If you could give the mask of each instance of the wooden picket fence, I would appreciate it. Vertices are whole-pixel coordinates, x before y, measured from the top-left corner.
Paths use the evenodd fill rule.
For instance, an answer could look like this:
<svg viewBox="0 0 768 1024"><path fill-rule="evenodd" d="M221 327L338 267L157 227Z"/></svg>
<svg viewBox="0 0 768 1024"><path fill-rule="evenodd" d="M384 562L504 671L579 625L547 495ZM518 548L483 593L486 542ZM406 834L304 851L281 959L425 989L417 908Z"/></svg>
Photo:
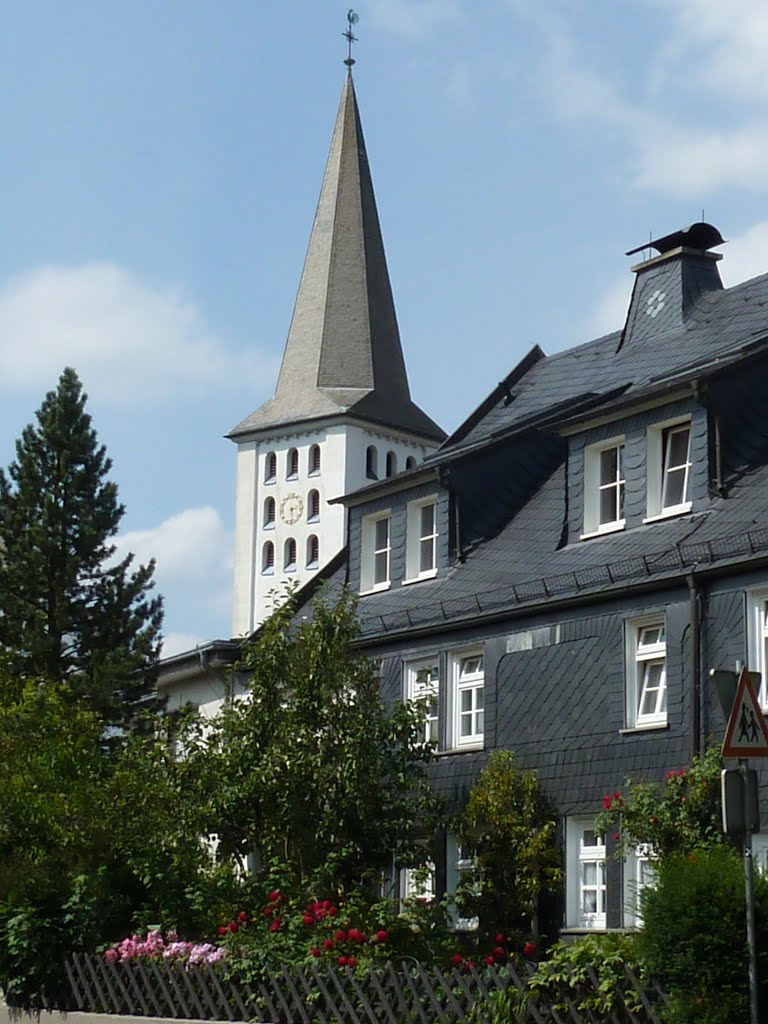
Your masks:
<svg viewBox="0 0 768 1024"><path fill-rule="evenodd" d="M155 960L132 963L108 963L99 955L73 954L65 964L71 992L70 1009L99 1013L228 1021L257 1021L275 1024L482 1024L471 1016L473 1007L493 993L512 993L510 1024L660 1024L657 1009L664 997L658 987L640 982L629 968L616 994L616 1007L608 1017L575 1008L574 992L564 989L555 997L529 991L526 977L511 967L462 970L445 970L409 961L357 976L353 970L314 965L288 968L253 983L228 978L218 965L201 964L190 967L178 962ZM597 988L599 978L592 972L588 987Z"/></svg>

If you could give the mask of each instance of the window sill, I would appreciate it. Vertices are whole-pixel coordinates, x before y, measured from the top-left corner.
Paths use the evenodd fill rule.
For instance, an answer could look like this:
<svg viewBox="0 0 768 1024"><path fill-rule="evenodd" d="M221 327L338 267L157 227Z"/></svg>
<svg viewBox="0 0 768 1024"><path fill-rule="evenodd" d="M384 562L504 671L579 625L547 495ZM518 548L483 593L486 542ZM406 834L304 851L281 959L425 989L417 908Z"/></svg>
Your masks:
<svg viewBox="0 0 768 1024"><path fill-rule="evenodd" d="M643 519L643 524L648 524L667 519L683 515L692 511L692 502L686 502L686 503L668 508L663 510L659 513L649 516Z"/></svg>
<svg viewBox="0 0 768 1024"><path fill-rule="evenodd" d="M465 744L458 746L449 747L436 752L436 756L443 756L460 754L481 751L484 749L484 740L480 740L470 744Z"/></svg>
<svg viewBox="0 0 768 1024"><path fill-rule="evenodd" d="M580 535L580 540L586 540L618 532L624 530L626 525L626 520L621 520L613 523L603 525L592 531L586 532Z"/></svg>
<svg viewBox="0 0 768 1024"><path fill-rule="evenodd" d="M401 584L402 586L414 584L435 578L438 571L436 567L435 569L424 572L416 576L403 580Z"/></svg>
<svg viewBox="0 0 768 1024"><path fill-rule="evenodd" d="M391 581L385 583L374 585L373 587L359 592L359 596L365 596L386 591L391 588Z"/></svg>
<svg viewBox="0 0 768 1024"><path fill-rule="evenodd" d="M274 478L265 479L264 482L265 486L274 485L277 483L276 477L272 477Z"/></svg>
<svg viewBox="0 0 768 1024"><path fill-rule="evenodd" d="M635 733L652 731L657 730L665 730L669 728L669 723L667 721L663 722L644 723L620 729L619 732L620 735L626 735Z"/></svg>

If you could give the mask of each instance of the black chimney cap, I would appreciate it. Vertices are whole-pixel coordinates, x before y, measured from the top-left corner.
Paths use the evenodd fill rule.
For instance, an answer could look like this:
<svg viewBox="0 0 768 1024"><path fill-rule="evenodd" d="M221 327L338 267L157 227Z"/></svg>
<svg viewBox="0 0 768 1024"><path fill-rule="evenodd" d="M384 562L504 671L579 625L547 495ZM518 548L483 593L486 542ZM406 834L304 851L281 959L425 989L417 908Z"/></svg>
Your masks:
<svg viewBox="0 0 768 1024"><path fill-rule="evenodd" d="M684 246L702 251L706 251L725 242L717 228L707 222L696 222L684 228L658 239L647 242L627 252L627 256L633 255L647 248L655 248L659 254L663 254L679 247Z"/></svg>

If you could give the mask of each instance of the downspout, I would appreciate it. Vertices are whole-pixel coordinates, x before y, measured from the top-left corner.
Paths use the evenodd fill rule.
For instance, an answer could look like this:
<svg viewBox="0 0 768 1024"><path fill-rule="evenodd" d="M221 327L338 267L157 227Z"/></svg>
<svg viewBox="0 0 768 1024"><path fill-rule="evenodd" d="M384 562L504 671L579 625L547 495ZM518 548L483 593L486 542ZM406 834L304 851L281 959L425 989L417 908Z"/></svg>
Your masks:
<svg viewBox="0 0 768 1024"><path fill-rule="evenodd" d="M701 658L700 645L701 641L700 600L700 589L693 568L687 578L689 593L689 614L691 634L691 673L689 753L691 762L700 752L701 694L700 680L701 676Z"/></svg>

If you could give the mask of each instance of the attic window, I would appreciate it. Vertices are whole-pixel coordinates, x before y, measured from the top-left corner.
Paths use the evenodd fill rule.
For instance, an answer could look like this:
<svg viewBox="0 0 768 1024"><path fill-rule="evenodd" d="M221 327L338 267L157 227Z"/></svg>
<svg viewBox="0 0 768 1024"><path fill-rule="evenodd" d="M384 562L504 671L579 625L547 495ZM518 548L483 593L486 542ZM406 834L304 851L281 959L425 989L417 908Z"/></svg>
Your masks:
<svg viewBox="0 0 768 1024"><path fill-rule="evenodd" d="M647 520L682 514L690 511L692 504L690 498L691 443L691 422L689 417L655 425L648 429L647 473L648 483Z"/></svg>
<svg viewBox="0 0 768 1024"><path fill-rule="evenodd" d="M625 482L624 477L624 437L620 436L585 448L584 455L584 538L621 529L625 526L624 501Z"/></svg>

